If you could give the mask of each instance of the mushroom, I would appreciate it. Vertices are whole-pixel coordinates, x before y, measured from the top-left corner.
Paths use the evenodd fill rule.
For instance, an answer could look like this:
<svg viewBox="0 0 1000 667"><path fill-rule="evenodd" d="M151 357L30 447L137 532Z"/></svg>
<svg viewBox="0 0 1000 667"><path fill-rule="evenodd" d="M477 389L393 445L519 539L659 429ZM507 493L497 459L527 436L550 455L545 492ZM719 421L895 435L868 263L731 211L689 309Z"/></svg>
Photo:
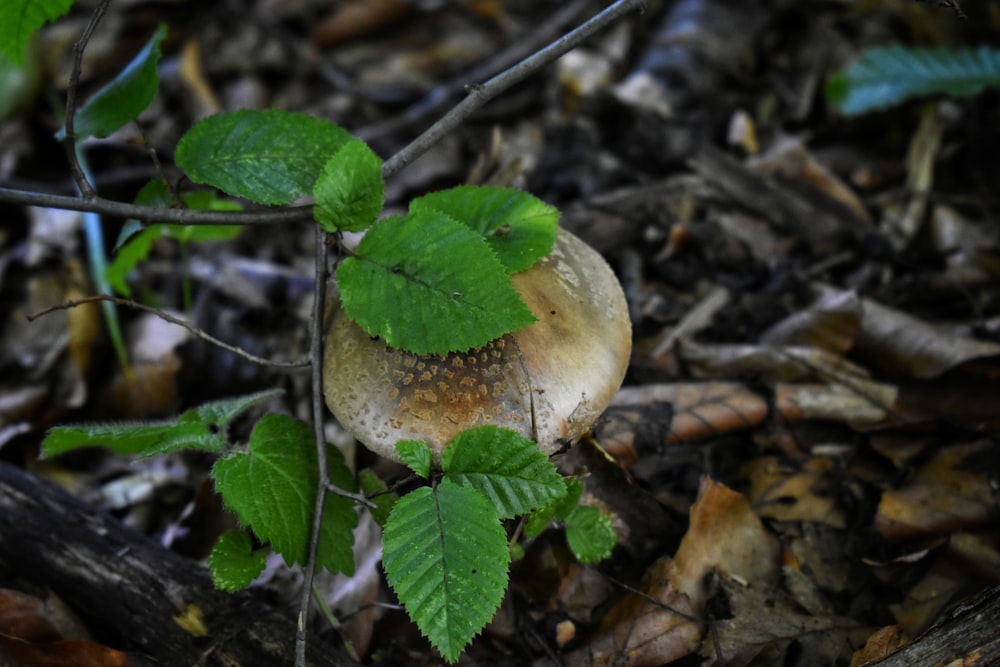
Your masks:
<svg viewBox="0 0 1000 667"><path fill-rule="evenodd" d="M323 382L326 403L343 427L375 453L399 461L395 446L400 439L418 439L429 445L437 461L448 442L464 429L489 424L512 429L537 442L541 450L550 455L583 435L604 410L624 379L631 350L631 328L624 292L610 267L594 249L566 230L560 229L551 253L526 270L511 276L514 286L538 321L475 350L438 356L420 356L392 348L379 339L371 337L338 308L326 344Z"/></svg>

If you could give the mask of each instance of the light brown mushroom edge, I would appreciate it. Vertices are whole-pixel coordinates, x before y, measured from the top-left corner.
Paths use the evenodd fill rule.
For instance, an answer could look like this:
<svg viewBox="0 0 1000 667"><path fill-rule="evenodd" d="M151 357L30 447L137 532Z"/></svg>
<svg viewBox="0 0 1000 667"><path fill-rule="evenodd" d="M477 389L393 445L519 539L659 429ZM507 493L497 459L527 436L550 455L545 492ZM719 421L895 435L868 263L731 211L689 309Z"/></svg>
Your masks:
<svg viewBox="0 0 1000 667"><path fill-rule="evenodd" d="M446 444L464 429L488 424L510 428L537 442L542 451L551 455L584 434L604 410L623 381L631 350L631 328L624 292L610 267L596 251L568 231L559 229L553 251L529 269L511 276L514 285L538 321L475 350L441 356L419 356L391 348L381 340L372 338L338 308L326 343L323 384L326 403L341 425L375 453L399 461L394 445L401 439L417 439L429 444L437 462Z"/></svg>

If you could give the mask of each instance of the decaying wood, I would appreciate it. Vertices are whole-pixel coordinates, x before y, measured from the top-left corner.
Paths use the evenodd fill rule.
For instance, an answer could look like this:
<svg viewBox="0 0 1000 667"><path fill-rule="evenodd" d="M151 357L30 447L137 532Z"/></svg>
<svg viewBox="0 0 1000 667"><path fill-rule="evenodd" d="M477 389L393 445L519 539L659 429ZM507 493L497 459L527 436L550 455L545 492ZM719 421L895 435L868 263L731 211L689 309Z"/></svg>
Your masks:
<svg viewBox="0 0 1000 667"><path fill-rule="evenodd" d="M91 624L99 640L120 649L149 656L154 664L241 667L268 667L291 663L294 655L295 625L293 615L278 612L246 590L232 596L214 588L207 569L187 558L159 546L52 485L10 465L0 464L0 572L8 579L17 579L53 591ZM308 664L315 667L356 667L356 663L317 640L310 644Z"/></svg>
<svg viewBox="0 0 1000 667"><path fill-rule="evenodd" d="M906 667L913 665L1000 665L1000 635L997 631L997 620L1000 616L1000 586L995 586L956 605L946 617L942 619L915 641L875 664L879 667Z"/></svg>

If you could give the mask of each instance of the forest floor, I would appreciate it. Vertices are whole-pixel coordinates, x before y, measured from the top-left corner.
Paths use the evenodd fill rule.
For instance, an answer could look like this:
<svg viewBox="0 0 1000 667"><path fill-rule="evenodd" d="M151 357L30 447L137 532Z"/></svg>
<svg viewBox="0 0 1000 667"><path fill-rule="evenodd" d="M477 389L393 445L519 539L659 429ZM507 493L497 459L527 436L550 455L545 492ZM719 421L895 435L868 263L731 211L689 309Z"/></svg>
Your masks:
<svg viewBox="0 0 1000 667"><path fill-rule="evenodd" d="M644 13L628 17L497 99L386 184L386 207L396 211L424 192L465 182L513 185L560 208L563 224L602 253L619 275L629 301L635 348L625 384L592 434L557 459L562 470L585 481L586 501L611 512L619 540L612 556L598 565L578 565L556 529L526 542L500 613L462 658L461 664L715 664L772 665L871 664L919 638L965 601L1000 585L1000 448L1000 225L1000 106L996 90L956 98L925 97L859 116L844 116L824 97L826 79L871 47L895 44L957 48L996 44L1000 13L991 3L954 3L651 0ZM154 148L168 176L177 140L193 123L214 111L277 107L327 118L357 134L387 158L462 99L466 87L507 67L507 48L529 54L603 8L600 2L227 0L213 3L132 1L112 4L84 57L84 97L127 63L160 23L168 24L158 97L137 124L85 146L97 189L105 197L128 202L157 171L147 147ZM219 532L233 522L210 491L205 456L170 455L139 460L92 451L40 462L37 449L48 428L63 423L165 418L207 400L276 387L286 390L269 408L309 418L309 373L259 366L148 313L119 309L137 376L124 375L107 340L98 306L59 311L30 322L25 315L92 293L80 213L0 204L0 459L51 481L195 562L205 558ZM306 355L313 280L311 226L247 227L235 241L180 246L166 239L129 275L133 298L179 314L203 330L261 357L286 360ZM0 187L72 194L64 149L53 138L69 76L72 46L96 3L80 1L70 15L39 33L34 91L0 120ZM318 588L343 624L336 632L318 616L313 627L339 646L348 641L365 664L435 664L440 660L394 601L381 575L376 534L359 537L358 575L321 577ZM390 482L404 472L364 450L328 416L327 434L357 469L372 468ZM294 616L297 581L275 561L260 584ZM102 220L109 250L124 221ZM77 609L84 625L101 627L99 612ZM5 572L0 586L16 587L17 573ZM124 636L115 648L142 652Z"/></svg>

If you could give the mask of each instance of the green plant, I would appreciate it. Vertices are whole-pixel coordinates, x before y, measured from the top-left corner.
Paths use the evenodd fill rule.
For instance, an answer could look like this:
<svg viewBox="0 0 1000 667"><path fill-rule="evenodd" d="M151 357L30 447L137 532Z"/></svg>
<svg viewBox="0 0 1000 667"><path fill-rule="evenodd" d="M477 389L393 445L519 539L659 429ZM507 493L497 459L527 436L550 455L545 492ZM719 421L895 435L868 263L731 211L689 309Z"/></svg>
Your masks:
<svg viewBox="0 0 1000 667"><path fill-rule="evenodd" d="M856 115L898 104L915 97L941 93L955 97L973 95L988 87L1000 87L1000 51L984 47L973 49L914 48L897 45L872 49L863 54L856 62L831 76L827 82L826 93L829 100L845 114Z"/></svg>
<svg viewBox="0 0 1000 667"><path fill-rule="evenodd" d="M289 563L305 566L308 583L316 567L351 573L355 503L366 503L384 526L386 576L415 622L450 663L492 617L504 594L511 551L502 521L531 514L531 536L553 521L564 523L571 548L586 562L608 555L615 542L609 519L597 509L578 507L582 484L564 480L533 441L505 428L479 427L457 434L437 465L426 443L407 439L396 445L402 459L429 484L399 499L369 474L355 480L338 452L322 441L319 408L313 425L278 413L259 418L246 443L233 442L228 429L235 417L275 394L268 392L208 403L164 422L54 427L42 443L43 456L54 456L82 446L104 446L120 454L149 456L188 448L219 454L211 473L222 499L249 531L223 534L208 561L217 585L230 590L249 584L263 569L263 553L255 544L269 545ZM536 319L511 281L550 252L556 237L558 211L525 193L506 188L462 186L416 198L405 215L381 218L385 174L392 171L364 143L330 122L294 112L266 110L222 113L199 121L179 142L174 161L191 181L212 187L216 191L177 192L161 178L150 181L132 206L111 206L92 193L84 169L77 169L80 204L49 197L49 204L132 213L152 225L127 224L114 261L98 277L128 295L127 272L146 256L152 239L166 234L181 242L228 239L239 227L176 226L192 212L204 211L198 222L221 221L230 226L254 215L215 216L241 207L215 192L265 205L285 205L310 194L315 202L294 219L311 218L334 243L347 231L368 231L355 252L345 250L336 272L343 311L369 334L408 354L439 355L477 348L531 324ZM159 82L155 67L165 30L162 26L130 65L78 110L69 103L66 126L60 133L73 163L81 136L106 136L137 117L151 102ZM0 34L12 57L36 26L58 14L55 1L17 0L24 19ZM313 336L314 405L319 405L322 313L326 239L318 237L316 323Z"/></svg>

